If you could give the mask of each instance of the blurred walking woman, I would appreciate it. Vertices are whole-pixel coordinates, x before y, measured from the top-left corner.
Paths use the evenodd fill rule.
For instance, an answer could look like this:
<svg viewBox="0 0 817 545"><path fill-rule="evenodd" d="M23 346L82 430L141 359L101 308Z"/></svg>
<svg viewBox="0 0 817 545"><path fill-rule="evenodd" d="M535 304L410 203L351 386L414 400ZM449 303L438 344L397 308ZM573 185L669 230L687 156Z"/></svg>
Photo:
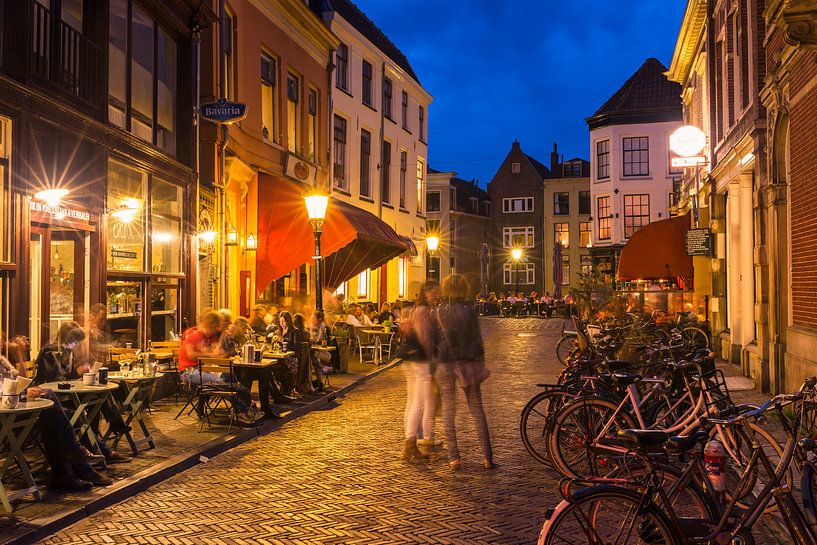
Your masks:
<svg viewBox="0 0 817 545"><path fill-rule="evenodd" d="M411 461L416 461L430 457L417 449L418 431L422 431L423 439L433 444L434 430L435 401L430 364L430 358L435 339L431 315L431 307L436 300L438 291L437 285L428 283L421 288L416 305L403 313L400 328L402 342L397 351L397 357L402 359L407 383L407 400L404 420L405 428L405 437L403 457Z"/></svg>
<svg viewBox="0 0 817 545"><path fill-rule="evenodd" d="M458 471L462 465L458 448L455 423L456 415L456 388L458 384L463 390L468 408L474 422L483 457L483 467L490 470L494 467L492 450L487 421L482 402L481 384L490 374L484 363L484 350L476 310L464 301L468 293L466 283L460 275L450 275L443 283L443 298L448 300L440 306L437 315L440 332L438 344L436 378L440 389L443 411L443 418L447 447L451 470Z"/></svg>

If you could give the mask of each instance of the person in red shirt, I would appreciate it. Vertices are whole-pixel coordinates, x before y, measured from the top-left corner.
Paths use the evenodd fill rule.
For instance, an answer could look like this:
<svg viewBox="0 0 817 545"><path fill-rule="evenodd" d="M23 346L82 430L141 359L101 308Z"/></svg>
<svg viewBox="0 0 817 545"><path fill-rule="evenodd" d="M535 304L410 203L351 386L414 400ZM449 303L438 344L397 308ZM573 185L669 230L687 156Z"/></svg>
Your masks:
<svg viewBox="0 0 817 545"><path fill-rule="evenodd" d="M222 317L218 312L209 311L202 316L197 326L184 334L179 352L178 365L183 381L188 384L227 383L231 382L230 374L218 374L201 372L197 369L199 357L211 357L215 358L224 357L220 344ZM235 382L233 386L238 389L240 395L233 408L236 413L236 417L241 424L251 425L263 418L265 414L253 407L249 390ZM199 398L197 412L202 414L204 400Z"/></svg>

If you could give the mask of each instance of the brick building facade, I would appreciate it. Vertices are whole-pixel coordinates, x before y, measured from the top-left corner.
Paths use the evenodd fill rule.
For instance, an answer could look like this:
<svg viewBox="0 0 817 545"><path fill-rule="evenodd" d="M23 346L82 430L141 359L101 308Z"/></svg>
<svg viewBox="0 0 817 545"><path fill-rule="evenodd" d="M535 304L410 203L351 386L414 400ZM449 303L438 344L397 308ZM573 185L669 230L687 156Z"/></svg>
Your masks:
<svg viewBox="0 0 817 545"><path fill-rule="evenodd" d="M519 142L516 140L488 186L488 191L492 205L493 229L493 249L491 259L491 280L490 289L498 293L516 289L518 275L518 289L525 292L536 291L540 293L544 292L543 261L545 253L543 231L544 225L543 200L544 179L549 176L549 169L539 161L524 153ZM514 246L522 249L523 256L519 265L513 263L510 251Z"/></svg>

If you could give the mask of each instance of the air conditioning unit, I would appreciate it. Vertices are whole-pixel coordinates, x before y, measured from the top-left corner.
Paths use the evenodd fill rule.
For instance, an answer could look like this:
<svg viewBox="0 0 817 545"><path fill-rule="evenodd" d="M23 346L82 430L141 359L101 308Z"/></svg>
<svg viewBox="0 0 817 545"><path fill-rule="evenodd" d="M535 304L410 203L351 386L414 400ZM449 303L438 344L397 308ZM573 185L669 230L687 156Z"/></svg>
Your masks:
<svg viewBox="0 0 817 545"><path fill-rule="evenodd" d="M305 184L314 185L316 176L317 169L316 166L290 153L287 155L285 175Z"/></svg>

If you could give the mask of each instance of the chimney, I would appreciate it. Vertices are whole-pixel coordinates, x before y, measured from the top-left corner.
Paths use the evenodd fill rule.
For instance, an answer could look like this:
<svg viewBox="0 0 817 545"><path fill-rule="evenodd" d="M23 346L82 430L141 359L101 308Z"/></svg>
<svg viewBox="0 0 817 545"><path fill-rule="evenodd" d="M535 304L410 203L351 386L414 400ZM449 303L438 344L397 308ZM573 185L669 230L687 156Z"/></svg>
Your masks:
<svg viewBox="0 0 817 545"><path fill-rule="evenodd" d="M512 150L521 150L519 141L515 139L512 144Z"/></svg>
<svg viewBox="0 0 817 545"><path fill-rule="evenodd" d="M553 145L553 149L551 153L550 160L550 170L552 175L556 175L555 174L558 168L559 160L559 155L557 149L557 145L554 141Z"/></svg>

